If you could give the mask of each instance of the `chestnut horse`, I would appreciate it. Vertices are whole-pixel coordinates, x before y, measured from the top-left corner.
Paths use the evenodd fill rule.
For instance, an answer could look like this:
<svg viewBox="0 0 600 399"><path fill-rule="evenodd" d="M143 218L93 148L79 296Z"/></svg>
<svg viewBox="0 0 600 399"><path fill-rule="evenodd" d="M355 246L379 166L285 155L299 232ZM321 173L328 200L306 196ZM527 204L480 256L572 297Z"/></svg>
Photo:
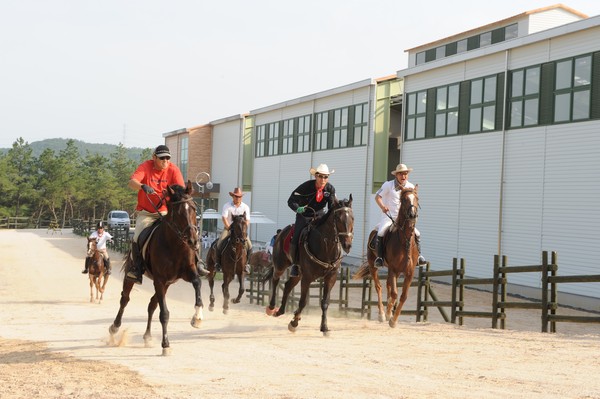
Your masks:
<svg viewBox="0 0 600 399"><path fill-rule="evenodd" d="M409 289L414 275L419 254L415 240L414 230L417 222L419 205L417 193L418 187L403 189L400 195L401 206L396 219L384 237L384 265L388 268L387 283L387 307L385 313L385 318L389 323L390 327L395 327L403 306L407 298ZM366 278L370 273L373 279L378 297L379 322L384 322L384 310L382 298L382 289L378 274L378 269L373 265L376 258L376 248L368 247L367 262L360 267L354 275L354 279ZM396 303L398 296L397 280L400 274L404 275L401 296L392 316L392 311ZM378 230L373 230L370 234L368 243L372 243Z"/></svg>
<svg viewBox="0 0 600 399"><path fill-rule="evenodd" d="M301 281L301 293L298 308L294 313L294 317L288 326L289 331L295 332L303 310L306 304L311 282L323 277L324 285L321 307L322 313L320 330L324 335L328 335L327 314L331 291L336 281L344 250L347 254L352 247L354 218L352 207L352 194L348 200L335 201L333 206L324 216L309 223L304 233L297 232L293 234L302 234L298 246L298 264L301 271L300 276L294 277L289 277L285 284L280 308L275 307L277 289L281 276L292 263L291 259L284 247L288 245L290 232L292 225L285 227L276 239L273 251L273 266L265 280L272 278L271 287L272 291L269 305L265 308L268 315L280 316L284 314L289 295L292 289Z"/></svg>
<svg viewBox="0 0 600 399"><path fill-rule="evenodd" d="M247 238L247 234L246 214L233 216L230 228L230 235L226 238L226 242L221 245L224 246L220 264L223 275L222 291L223 293L223 313L227 315L229 308L229 302L230 298L229 285L236 275L240 284L237 297L231 300L232 303L239 303L245 291L244 284L245 267L247 263L247 251L245 245ZM214 308L215 297L213 292L215 275L216 273L215 267L217 246L217 241L215 241L209 250L207 257L207 268L211 273L207 276L210 289L210 299L209 310L213 312Z"/></svg>
<svg viewBox="0 0 600 399"><path fill-rule="evenodd" d="M248 263L250 264L253 275L262 275L265 271L270 269L272 266L272 257L270 253L266 251L256 251L251 254Z"/></svg>
<svg viewBox="0 0 600 399"><path fill-rule="evenodd" d="M192 197L193 188L189 179L185 188L177 185L169 186L162 194L162 198L167 200L168 213L160 218L160 222L150 227L154 230L142 248L146 266L146 275L153 280L155 294L151 297L148 307L147 327L143 337L147 347L151 340L151 323L153 314L157 307L160 307L159 319L162 327L162 355L169 355L171 350L167 332L167 327L169 320L169 312L166 301L166 294L170 285L181 279L192 284L195 292L195 312L191 320L192 327L199 328L203 318L203 306L200 289L201 283L196 264L197 254L200 243L197 226L196 216L197 212L196 205ZM130 299L130 295L134 282L124 278L119 311L109 330L112 338L119 330L124 310ZM122 270L126 272L132 265L131 253L127 253Z"/></svg>
<svg viewBox="0 0 600 399"><path fill-rule="evenodd" d="M97 242L95 238L87 238L87 254L86 261L88 264L88 271L90 290L90 302L94 303L94 286L96 292L95 299L97 303L101 303L107 282L109 277L106 273L103 256L97 249Z"/></svg>

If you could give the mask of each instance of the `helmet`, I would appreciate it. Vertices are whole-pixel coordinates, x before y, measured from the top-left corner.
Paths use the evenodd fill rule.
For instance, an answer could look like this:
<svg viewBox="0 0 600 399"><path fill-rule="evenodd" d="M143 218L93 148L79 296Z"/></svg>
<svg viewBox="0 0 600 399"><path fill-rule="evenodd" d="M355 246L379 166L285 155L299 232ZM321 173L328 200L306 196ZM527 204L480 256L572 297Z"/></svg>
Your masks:
<svg viewBox="0 0 600 399"><path fill-rule="evenodd" d="M101 228L104 229L104 225L102 221L100 221L99 223L98 221L96 228L99 229Z"/></svg>

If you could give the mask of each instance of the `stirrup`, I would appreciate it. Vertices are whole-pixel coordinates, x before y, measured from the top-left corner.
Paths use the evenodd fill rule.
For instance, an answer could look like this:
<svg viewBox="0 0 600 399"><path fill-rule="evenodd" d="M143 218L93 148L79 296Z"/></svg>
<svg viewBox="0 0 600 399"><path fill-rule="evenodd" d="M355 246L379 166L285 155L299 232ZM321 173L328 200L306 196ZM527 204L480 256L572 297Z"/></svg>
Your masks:
<svg viewBox="0 0 600 399"><path fill-rule="evenodd" d="M204 268L201 261L196 264L198 274L200 277L204 277L209 275L210 273L210 271Z"/></svg>
<svg viewBox="0 0 600 399"><path fill-rule="evenodd" d="M249 264L246 264L245 268L244 270L246 274L250 274L251 272L251 268Z"/></svg>
<svg viewBox="0 0 600 399"><path fill-rule="evenodd" d="M300 276L300 272L299 267L297 264L294 264L291 266L290 275L288 276L293 277L298 277Z"/></svg>
<svg viewBox="0 0 600 399"><path fill-rule="evenodd" d="M126 275L126 278L131 281L132 281L137 284L140 285L142 284L142 276L140 275L138 276L135 272L130 270Z"/></svg>
<svg viewBox="0 0 600 399"><path fill-rule="evenodd" d="M421 266L422 265L426 265L427 263L427 262L423 256L421 255L419 255L418 259L417 264Z"/></svg>
<svg viewBox="0 0 600 399"><path fill-rule="evenodd" d="M374 267L377 268L382 267L384 264L384 262L382 258L381 257L377 257L374 262Z"/></svg>

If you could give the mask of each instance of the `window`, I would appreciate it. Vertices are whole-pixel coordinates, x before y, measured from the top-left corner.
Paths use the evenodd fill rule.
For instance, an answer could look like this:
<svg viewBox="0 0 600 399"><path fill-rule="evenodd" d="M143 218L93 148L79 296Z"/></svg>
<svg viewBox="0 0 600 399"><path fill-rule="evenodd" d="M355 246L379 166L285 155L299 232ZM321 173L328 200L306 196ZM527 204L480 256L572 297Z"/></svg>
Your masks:
<svg viewBox="0 0 600 399"><path fill-rule="evenodd" d="M480 35L480 47L482 47L487 46L492 44L492 32L487 32Z"/></svg>
<svg viewBox="0 0 600 399"><path fill-rule="evenodd" d="M329 119L328 115L328 111L315 114L314 150L322 150L327 149L328 133L328 123Z"/></svg>
<svg viewBox="0 0 600 399"><path fill-rule="evenodd" d="M294 119L289 119L284 121L283 121L282 144L282 154L294 153Z"/></svg>
<svg viewBox="0 0 600 399"><path fill-rule="evenodd" d="M468 41L467 39L464 39L457 42L457 53L467 52L467 47Z"/></svg>
<svg viewBox="0 0 600 399"><path fill-rule="evenodd" d="M297 152L308 152L310 149L310 139L311 119L311 115L307 115L298 118L297 148Z"/></svg>
<svg viewBox="0 0 600 399"><path fill-rule="evenodd" d="M454 135L458 133L458 121L459 99L459 83L442 87L436 89L435 131L435 136L438 137L449 135Z"/></svg>
<svg viewBox="0 0 600 399"><path fill-rule="evenodd" d="M368 135L368 108L366 103L358 105L354 105L354 114L353 137L353 145L356 146L367 145Z"/></svg>
<svg viewBox="0 0 600 399"><path fill-rule="evenodd" d="M590 119L591 86L592 57L587 55L566 60L556 62L554 101L554 122L565 122Z"/></svg>
<svg viewBox="0 0 600 399"><path fill-rule="evenodd" d="M436 48L436 57L434 58L439 59L444 58L446 55L446 48L445 46L441 46Z"/></svg>
<svg viewBox="0 0 600 399"><path fill-rule="evenodd" d="M269 124L268 125L268 145L267 156L279 155L279 140L280 134L279 130L280 122L274 122Z"/></svg>
<svg viewBox="0 0 600 399"><path fill-rule="evenodd" d="M332 148L342 148L348 146L348 109L346 106L345 108L337 109L333 111L333 129L332 133L333 139Z"/></svg>
<svg viewBox="0 0 600 399"><path fill-rule="evenodd" d="M188 147L189 137L182 137L181 141L180 158L179 166L180 170L182 173L184 181L187 180L188 168L188 161L189 153L188 155L189 150Z"/></svg>
<svg viewBox="0 0 600 399"><path fill-rule="evenodd" d="M468 132L470 133L495 130L496 93L496 76L493 76L471 81L471 86L469 114L469 127Z"/></svg>
<svg viewBox="0 0 600 399"><path fill-rule="evenodd" d="M518 24L513 24L505 27L505 35L504 40L506 40L513 39L518 37Z"/></svg>
<svg viewBox="0 0 600 399"><path fill-rule="evenodd" d="M416 54L416 65L424 64L425 62L425 52L421 52Z"/></svg>
<svg viewBox="0 0 600 399"><path fill-rule="evenodd" d="M266 134L266 125L261 125L256 127L256 142L255 157L263 157L265 156Z"/></svg>
<svg viewBox="0 0 600 399"><path fill-rule="evenodd" d="M419 91L421 92L411 93L408 96L405 139L408 140L420 139L425 137L426 106L427 104L427 91Z"/></svg>
<svg viewBox="0 0 600 399"><path fill-rule="evenodd" d="M511 82L509 104L509 127L512 128L537 125L539 122L539 106L541 67L535 66L519 70L516 70L511 73Z"/></svg>

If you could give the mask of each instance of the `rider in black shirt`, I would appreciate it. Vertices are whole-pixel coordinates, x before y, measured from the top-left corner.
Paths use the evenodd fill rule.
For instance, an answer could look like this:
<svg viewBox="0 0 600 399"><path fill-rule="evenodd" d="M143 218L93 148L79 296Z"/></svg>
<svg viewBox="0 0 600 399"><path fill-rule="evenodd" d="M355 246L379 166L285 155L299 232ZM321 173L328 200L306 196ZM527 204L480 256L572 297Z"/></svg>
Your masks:
<svg viewBox="0 0 600 399"><path fill-rule="evenodd" d="M335 198L335 188L328 181L329 176L334 170L329 171L327 164L321 164L316 168L310 168L311 175L315 176L315 180L310 179L299 186L293 191L288 200L288 205L296 214L296 218L293 237L290 246L290 253L293 263L290 274L291 277L299 276L299 269L297 263L297 247L300 234L302 230L307 224L309 220L317 214L322 214L325 207L332 209Z"/></svg>

